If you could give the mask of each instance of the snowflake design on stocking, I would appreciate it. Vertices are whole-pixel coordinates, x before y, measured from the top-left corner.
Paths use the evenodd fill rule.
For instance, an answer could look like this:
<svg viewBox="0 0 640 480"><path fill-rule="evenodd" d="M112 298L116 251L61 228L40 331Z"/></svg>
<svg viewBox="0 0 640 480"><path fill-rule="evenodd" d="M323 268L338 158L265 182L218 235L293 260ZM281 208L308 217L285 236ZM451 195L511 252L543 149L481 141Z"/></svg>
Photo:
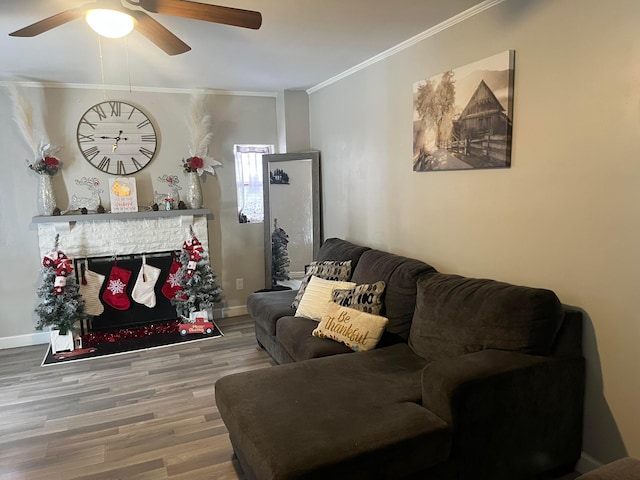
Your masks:
<svg viewBox="0 0 640 480"><path fill-rule="evenodd" d="M174 273L170 273L167 279L167 281L172 288L176 288L174 287L180 286L180 282L182 278L182 276L178 274L178 272Z"/></svg>
<svg viewBox="0 0 640 480"><path fill-rule="evenodd" d="M123 293L126 287L126 284L124 283L119 279L114 279L116 280L110 280L107 289L114 295Z"/></svg>

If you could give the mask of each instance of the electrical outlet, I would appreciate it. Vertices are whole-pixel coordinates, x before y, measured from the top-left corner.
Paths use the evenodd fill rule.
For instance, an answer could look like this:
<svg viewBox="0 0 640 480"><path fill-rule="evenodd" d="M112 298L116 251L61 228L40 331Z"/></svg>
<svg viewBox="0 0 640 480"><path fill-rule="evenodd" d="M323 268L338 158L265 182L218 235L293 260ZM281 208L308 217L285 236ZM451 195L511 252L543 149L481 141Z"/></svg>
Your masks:
<svg viewBox="0 0 640 480"><path fill-rule="evenodd" d="M236 281L236 289L239 290L243 290L244 287L243 282L243 278L237 278Z"/></svg>

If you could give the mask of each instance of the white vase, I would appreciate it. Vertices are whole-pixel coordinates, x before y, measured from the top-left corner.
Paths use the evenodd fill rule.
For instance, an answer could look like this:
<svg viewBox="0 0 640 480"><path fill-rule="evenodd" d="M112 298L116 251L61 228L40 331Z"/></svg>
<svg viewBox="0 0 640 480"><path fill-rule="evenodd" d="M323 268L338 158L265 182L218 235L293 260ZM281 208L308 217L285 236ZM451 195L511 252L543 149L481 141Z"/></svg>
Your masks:
<svg viewBox="0 0 640 480"><path fill-rule="evenodd" d="M188 183L186 187L185 198L185 202L187 206L191 209L198 209L202 208L203 204L203 196L198 173L196 172L190 172L188 175Z"/></svg>
<svg viewBox="0 0 640 480"><path fill-rule="evenodd" d="M51 348L52 354L62 351L74 351L74 342L73 335L71 331L67 331L67 334L61 335L59 330L55 329L51 329L50 332L51 344Z"/></svg>
<svg viewBox="0 0 640 480"><path fill-rule="evenodd" d="M37 204L37 211L39 215L52 215L56 205L56 200L52 182L52 176L45 174L40 174L38 177Z"/></svg>

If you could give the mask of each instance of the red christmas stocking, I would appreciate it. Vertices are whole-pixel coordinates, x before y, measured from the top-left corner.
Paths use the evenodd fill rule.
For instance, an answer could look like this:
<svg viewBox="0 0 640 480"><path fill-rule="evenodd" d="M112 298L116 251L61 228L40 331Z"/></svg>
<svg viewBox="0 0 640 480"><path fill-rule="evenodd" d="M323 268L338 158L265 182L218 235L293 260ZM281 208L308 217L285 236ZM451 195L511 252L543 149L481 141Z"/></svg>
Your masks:
<svg viewBox="0 0 640 480"><path fill-rule="evenodd" d="M163 294L166 298L170 300L175 297L176 293L184 289L180 285L181 278L178 272L181 266L180 262L177 261L174 253L174 258L172 263L170 269L168 276L161 290Z"/></svg>
<svg viewBox="0 0 640 480"><path fill-rule="evenodd" d="M117 266L117 262L114 262L114 266L112 267L106 288L104 291L102 298L105 303L118 310L126 310L130 308L130 300L127 295L126 291L132 272L124 269Z"/></svg>

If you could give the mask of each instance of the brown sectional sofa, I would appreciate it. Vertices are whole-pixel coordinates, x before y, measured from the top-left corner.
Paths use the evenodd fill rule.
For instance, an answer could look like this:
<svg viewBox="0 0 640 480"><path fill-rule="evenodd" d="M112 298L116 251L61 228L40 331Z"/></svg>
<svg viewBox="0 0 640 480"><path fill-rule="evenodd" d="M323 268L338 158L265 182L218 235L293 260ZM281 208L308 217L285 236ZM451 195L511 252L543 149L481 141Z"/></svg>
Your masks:
<svg viewBox="0 0 640 480"><path fill-rule="evenodd" d="M352 281L359 284L386 281L383 313L390 322L376 350L354 353L340 343L310 335L317 322L295 317L290 305L296 292L264 292L251 295L247 308L255 320L258 341L281 366L223 377L216 384L216 402L241 465L248 479L389 479L412 478L435 479L536 479L552 471L572 468L581 451L584 380L584 361L581 349L581 312L562 306L553 291L439 273L427 263L352 244L340 239L328 239L316 260L353 260Z"/></svg>

